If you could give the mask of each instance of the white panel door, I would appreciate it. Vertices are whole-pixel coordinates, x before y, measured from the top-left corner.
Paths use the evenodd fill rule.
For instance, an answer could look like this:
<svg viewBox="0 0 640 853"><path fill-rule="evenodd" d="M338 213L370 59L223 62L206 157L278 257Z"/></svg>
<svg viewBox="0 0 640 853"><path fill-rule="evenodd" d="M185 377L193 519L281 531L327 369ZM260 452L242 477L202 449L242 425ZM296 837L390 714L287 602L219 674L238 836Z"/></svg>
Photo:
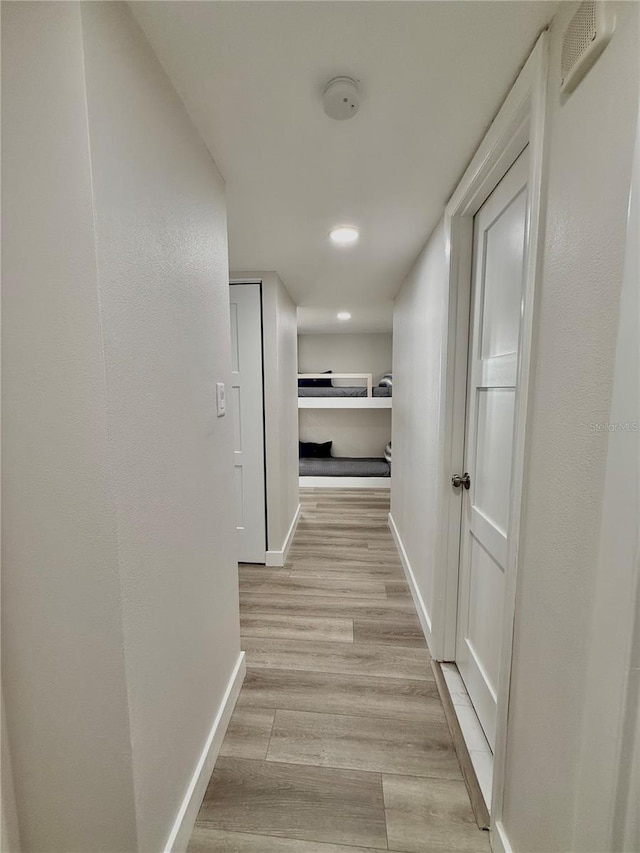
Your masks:
<svg viewBox="0 0 640 853"><path fill-rule="evenodd" d="M470 476L470 489L463 489L463 508L456 653L456 663L492 750L495 740L498 672L501 651L505 573L509 540L514 421L527 228L528 149L525 149L477 213L474 221L473 270L465 447L465 470Z"/></svg>
<svg viewBox="0 0 640 853"><path fill-rule="evenodd" d="M238 562L264 563L266 550L263 385L261 285L257 284L230 285L230 296L232 383L228 404L234 424L234 461L236 521L238 541Z"/></svg>

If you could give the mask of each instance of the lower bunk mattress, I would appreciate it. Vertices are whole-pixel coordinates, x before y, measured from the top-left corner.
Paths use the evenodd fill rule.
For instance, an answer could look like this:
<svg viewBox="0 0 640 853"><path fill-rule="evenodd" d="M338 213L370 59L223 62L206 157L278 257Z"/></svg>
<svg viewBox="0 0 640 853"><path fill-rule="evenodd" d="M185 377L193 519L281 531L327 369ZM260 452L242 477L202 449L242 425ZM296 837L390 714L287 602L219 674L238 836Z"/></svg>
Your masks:
<svg viewBox="0 0 640 853"><path fill-rule="evenodd" d="M372 458L329 457L325 458L300 458L299 463L299 473L301 477L316 477L320 476L335 477L390 477L390 464L383 458Z"/></svg>

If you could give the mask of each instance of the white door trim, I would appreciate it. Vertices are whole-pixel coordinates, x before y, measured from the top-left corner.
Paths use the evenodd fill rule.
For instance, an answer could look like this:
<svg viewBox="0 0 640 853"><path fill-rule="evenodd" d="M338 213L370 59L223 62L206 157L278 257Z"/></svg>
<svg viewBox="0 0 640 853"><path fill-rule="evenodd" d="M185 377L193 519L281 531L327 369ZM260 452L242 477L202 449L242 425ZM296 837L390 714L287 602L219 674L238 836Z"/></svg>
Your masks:
<svg viewBox="0 0 640 853"><path fill-rule="evenodd" d="M467 381L467 359L474 215L528 143L529 147L528 215L529 221L519 356L511 501L512 534L507 563L502 652L498 687L496 745L491 816L492 829L502 818L507 717L516 593L517 560L522 532L523 492L527 454L526 435L530 416L529 381L532 366L536 287L541 267L541 225L548 38L543 32L445 209L445 236L449 279L448 328L441 374L444 399L440 420L439 478L441 497L437 529L438 534L432 629L432 656L439 661L455 660L459 556L462 503L460 493L451 487L450 477L463 464Z"/></svg>

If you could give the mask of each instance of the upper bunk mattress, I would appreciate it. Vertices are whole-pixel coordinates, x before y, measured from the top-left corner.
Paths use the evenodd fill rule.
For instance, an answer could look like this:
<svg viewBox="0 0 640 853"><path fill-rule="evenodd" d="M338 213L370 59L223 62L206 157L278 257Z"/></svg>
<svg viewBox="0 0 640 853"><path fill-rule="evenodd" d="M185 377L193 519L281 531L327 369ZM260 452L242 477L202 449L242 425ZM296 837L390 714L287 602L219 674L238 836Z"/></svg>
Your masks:
<svg viewBox="0 0 640 853"><path fill-rule="evenodd" d="M365 386L350 386L312 387L298 387L298 397L367 397L367 390ZM390 397L392 388L385 386L377 386L372 389L372 393L374 397Z"/></svg>
<svg viewBox="0 0 640 853"><path fill-rule="evenodd" d="M326 458L300 458L299 476L353 477L390 477L390 464L383 458L370 458L328 457Z"/></svg>

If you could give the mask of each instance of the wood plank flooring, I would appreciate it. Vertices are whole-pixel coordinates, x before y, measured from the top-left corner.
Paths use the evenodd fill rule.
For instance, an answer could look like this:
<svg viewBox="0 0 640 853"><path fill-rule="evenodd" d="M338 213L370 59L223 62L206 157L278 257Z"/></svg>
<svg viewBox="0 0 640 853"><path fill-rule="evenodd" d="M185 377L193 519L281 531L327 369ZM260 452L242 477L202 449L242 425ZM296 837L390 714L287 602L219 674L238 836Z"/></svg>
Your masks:
<svg viewBox="0 0 640 853"><path fill-rule="evenodd" d="M391 850L400 853L489 853L488 834L477 829L432 673L429 655L387 523L389 493L381 490L303 490L300 522L286 567L240 566L242 646L247 655L247 674L197 820L188 853L353 853Z"/></svg>

